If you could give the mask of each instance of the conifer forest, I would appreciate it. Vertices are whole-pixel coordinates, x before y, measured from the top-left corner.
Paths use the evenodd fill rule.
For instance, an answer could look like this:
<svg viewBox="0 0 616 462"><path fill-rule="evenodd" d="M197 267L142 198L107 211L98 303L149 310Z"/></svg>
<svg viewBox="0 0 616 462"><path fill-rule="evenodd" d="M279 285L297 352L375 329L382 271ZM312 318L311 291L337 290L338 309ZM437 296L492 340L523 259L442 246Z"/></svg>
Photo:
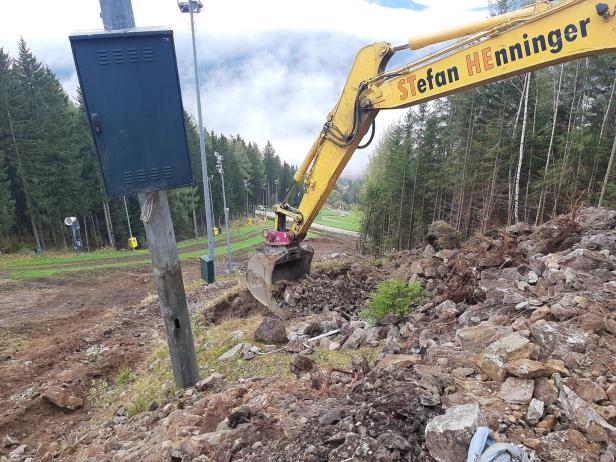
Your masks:
<svg viewBox="0 0 616 462"><path fill-rule="evenodd" d="M54 73L34 55L22 38L17 56L10 56L0 48L0 251L8 252L20 249L45 249L70 247L70 234L63 221L66 216L76 216L80 221L82 241L91 249L106 247L125 248L128 235L127 221L122 197L110 199L106 196L84 111L79 96L75 102L67 95ZM270 142L261 147L238 136L229 137L206 132L206 149L215 224L224 227L224 221L221 180L216 168L215 151L223 157L227 203L233 219L244 216L257 205L272 205L276 199L276 186L281 197L292 183L293 166L281 161ZM186 115L189 147L195 186L171 190L169 198L177 239L185 239L204 235L203 191L197 126L190 116ZM126 197L133 233L145 243L145 234L136 197Z"/></svg>

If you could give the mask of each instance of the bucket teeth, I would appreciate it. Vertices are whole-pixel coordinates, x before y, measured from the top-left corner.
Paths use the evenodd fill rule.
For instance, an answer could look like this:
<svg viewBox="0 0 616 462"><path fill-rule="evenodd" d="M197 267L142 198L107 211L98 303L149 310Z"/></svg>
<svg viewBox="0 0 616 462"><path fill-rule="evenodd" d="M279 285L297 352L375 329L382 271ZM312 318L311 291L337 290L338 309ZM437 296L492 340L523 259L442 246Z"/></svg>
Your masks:
<svg viewBox="0 0 616 462"><path fill-rule="evenodd" d="M255 298L282 319L284 314L278 305L272 294L272 285L278 281L287 280L296 280L309 273L314 251L308 244L294 247L266 247L263 252L258 252L249 260L245 277L248 289Z"/></svg>

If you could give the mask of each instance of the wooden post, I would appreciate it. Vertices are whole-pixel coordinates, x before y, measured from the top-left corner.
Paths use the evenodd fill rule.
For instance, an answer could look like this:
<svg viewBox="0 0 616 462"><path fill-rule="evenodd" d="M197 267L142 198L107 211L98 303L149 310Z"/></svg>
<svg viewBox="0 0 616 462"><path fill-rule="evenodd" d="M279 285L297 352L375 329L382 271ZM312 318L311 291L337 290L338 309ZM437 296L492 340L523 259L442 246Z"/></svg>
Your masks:
<svg viewBox="0 0 616 462"><path fill-rule="evenodd" d="M166 330L169 350L175 382L179 387L186 388L194 385L198 379L198 368L180 263L178 256L172 220L166 190L138 194L141 208L157 286L160 307ZM110 30L135 27L132 9L131 0L100 0L101 11L105 29Z"/></svg>
<svg viewBox="0 0 616 462"><path fill-rule="evenodd" d="M186 388L195 384L198 379L198 368L181 269L180 261L178 257L174 231L166 191L157 191L139 195L139 201L142 209L146 214L144 222L147 239L153 264L153 270L157 285L160 308L167 334L167 339L175 381L178 386Z"/></svg>

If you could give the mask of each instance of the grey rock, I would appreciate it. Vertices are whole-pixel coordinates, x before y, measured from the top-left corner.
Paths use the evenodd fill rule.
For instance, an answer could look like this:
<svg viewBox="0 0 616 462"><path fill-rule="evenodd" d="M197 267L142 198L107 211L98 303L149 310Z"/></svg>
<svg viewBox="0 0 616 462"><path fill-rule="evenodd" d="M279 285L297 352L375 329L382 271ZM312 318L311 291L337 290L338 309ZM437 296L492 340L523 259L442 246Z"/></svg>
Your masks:
<svg viewBox="0 0 616 462"><path fill-rule="evenodd" d="M526 280L528 284L533 285L537 284L538 280L539 282L539 277L537 273L531 270L526 276Z"/></svg>
<svg viewBox="0 0 616 462"><path fill-rule="evenodd" d="M513 333L513 330L508 326L498 326L480 325L480 326L461 328L456 331L455 340L458 345L464 350L476 353L482 350L493 342Z"/></svg>
<svg viewBox="0 0 616 462"><path fill-rule="evenodd" d="M399 435L391 431L387 431L379 435L376 439L386 448L392 450L404 451L408 451L411 447L410 443L406 439Z"/></svg>
<svg viewBox="0 0 616 462"><path fill-rule="evenodd" d="M7 434L2 439L2 447L6 447L7 448L13 446L17 446L20 442L15 438Z"/></svg>
<svg viewBox="0 0 616 462"><path fill-rule="evenodd" d="M561 267L569 267L579 271L589 272L589 271L601 268L602 269L612 270L614 265L610 262L609 258L600 252L590 250L582 248L578 248L565 255L558 258L558 262Z"/></svg>
<svg viewBox="0 0 616 462"><path fill-rule="evenodd" d="M390 337L388 337L385 342L381 351L383 354L387 355L391 355L400 353L401 349L400 346L396 340Z"/></svg>
<svg viewBox="0 0 616 462"><path fill-rule="evenodd" d="M195 384L195 388L199 391L204 391L207 389L215 387L221 384L224 378L223 374L216 372L212 374L205 378L206 379L201 380Z"/></svg>
<svg viewBox="0 0 616 462"><path fill-rule="evenodd" d="M440 405L441 403L441 399L439 395L435 394L425 394L420 396L420 402L423 406L430 407L435 407Z"/></svg>
<svg viewBox="0 0 616 462"><path fill-rule="evenodd" d="M534 381L529 379L520 379L516 377L508 377L502 385L499 392L499 396L506 402L512 404L527 404L532 400L534 388Z"/></svg>
<svg viewBox="0 0 616 462"><path fill-rule="evenodd" d="M332 409L322 415L319 419L319 425L324 426L331 425L340 422L342 419L341 409Z"/></svg>
<svg viewBox="0 0 616 462"><path fill-rule="evenodd" d="M365 336L365 330L362 328L358 328L353 331L349 337L342 346L342 349L353 349L351 350L357 349L361 346Z"/></svg>
<svg viewBox="0 0 616 462"><path fill-rule="evenodd" d="M616 428L611 425L592 408L586 401L582 399L570 388L565 385L561 385L560 388L558 401L567 418L576 424L581 430L588 430L590 426L595 424L604 429L612 438L616 438Z"/></svg>
<svg viewBox="0 0 616 462"><path fill-rule="evenodd" d="M423 251L422 256L425 258L432 258L435 254L436 252L434 248L429 244L427 244Z"/></svg>
<svg viewBox="0 0 616 462"><path fill-rule="evenodd" d="M238 354L239 354L242 349L244 345L243 343L240 343L235 346L226 352L219 356L218 360L222 361L230 359L234 357Z"/></svg>
<svg viewBox="0 0 616 462"><path fill-rule="evenodd" d="M458 307L456 303L450 300L446 300L435 307L434 309L438 317L450 316L454 317L458 315L461 311Z"/></svg>
<svg viewBox="0 0 616 462"><path fill-rule="evenodd" d="M262 319L263 320L254 333L254 339L258 342L269 344L280 344L288 342L288 338L286 333L286 329L283 321L276 317Z"/></svg>
<svg viewBox="0 0 616 462"><path fill-rule="evenodd" d="M555 318L560 321L564 321L573 317L579 314L578 309L574 306L564 306L559 303L550 306L550 314Z"/></svg>
<svg viewBox="0 0 616 462"><path fill-rule="evenodd" d="M545 408L545 402L541 401L534 398L530 401L526 416L527 423L534 425L540 421L543 416Z"/></svg>
<svg viewBox="0 0 616 462"><path fill-rule="evenodd" d="M445 414L435 417L426 424L425 435L425 439L427 448L431 456L439 462L466 462L467 456L468 446L472 437L479 426L486 426L486 421L480 410L479 405L475 403L456 406L447 409Z"/></svg>
<svg viewBox="0 0 616 462"><path fill-rule="evenodd" d="M531 233L532 231L532 227L530 224L523 222L518 222L506 228L506 232L513 235L518 236Z"/></svg>

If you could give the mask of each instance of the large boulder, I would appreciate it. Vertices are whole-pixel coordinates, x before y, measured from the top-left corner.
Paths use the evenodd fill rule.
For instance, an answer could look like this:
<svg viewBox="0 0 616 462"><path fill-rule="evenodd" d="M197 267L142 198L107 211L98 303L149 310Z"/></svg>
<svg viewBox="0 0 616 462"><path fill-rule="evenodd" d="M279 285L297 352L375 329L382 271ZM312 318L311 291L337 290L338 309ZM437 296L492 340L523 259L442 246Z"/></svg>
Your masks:
<svg viewBox="0 0 616 462"><path fill-rule="evenodd" d="M455 249L459 247L461 238L460 234L452 227L444 221L436 221L430 225L426 239L431 246L438 251L438 250L447 249Z"/></svg>
<svg viewBox="0 0 616 462"><path fill-rule="evenodd" d="M579 271L588 272L592 270L601 269L612 270L613 266L608 257L603 254L603 253L582 248L578 248L565 255L558 258L558 264L562 267L568 267Z"/></svg>
<svg viewBox="0 0 616 462"><path fill-rule="evenodd" d="M254 336L255 340L267 344L280 344L288 342L285 325L282 320L276 317L272 317L270 318L265 318L255 331Z"/></svg>
<svg viewBox="0 0 616 462"><path fill-rule="evenodd" d="M431 456L439 462L465 462L467 459L468 446L478 427L482 426L486 426L486 421L477 403L451 407L447 409L445 414L435 417L428 422L425 431L425 439L427 448Z"/></svg>
<svg viewBox="0 0 616 462"><path fill-rule="evenodd" d="M504 365L520 359L529 359L533 351L533 344L527 339L517 333L513 333L493 343L478 356L476 361L478 366L492 379L501 382L505 380L507 373Z"/></svg>

